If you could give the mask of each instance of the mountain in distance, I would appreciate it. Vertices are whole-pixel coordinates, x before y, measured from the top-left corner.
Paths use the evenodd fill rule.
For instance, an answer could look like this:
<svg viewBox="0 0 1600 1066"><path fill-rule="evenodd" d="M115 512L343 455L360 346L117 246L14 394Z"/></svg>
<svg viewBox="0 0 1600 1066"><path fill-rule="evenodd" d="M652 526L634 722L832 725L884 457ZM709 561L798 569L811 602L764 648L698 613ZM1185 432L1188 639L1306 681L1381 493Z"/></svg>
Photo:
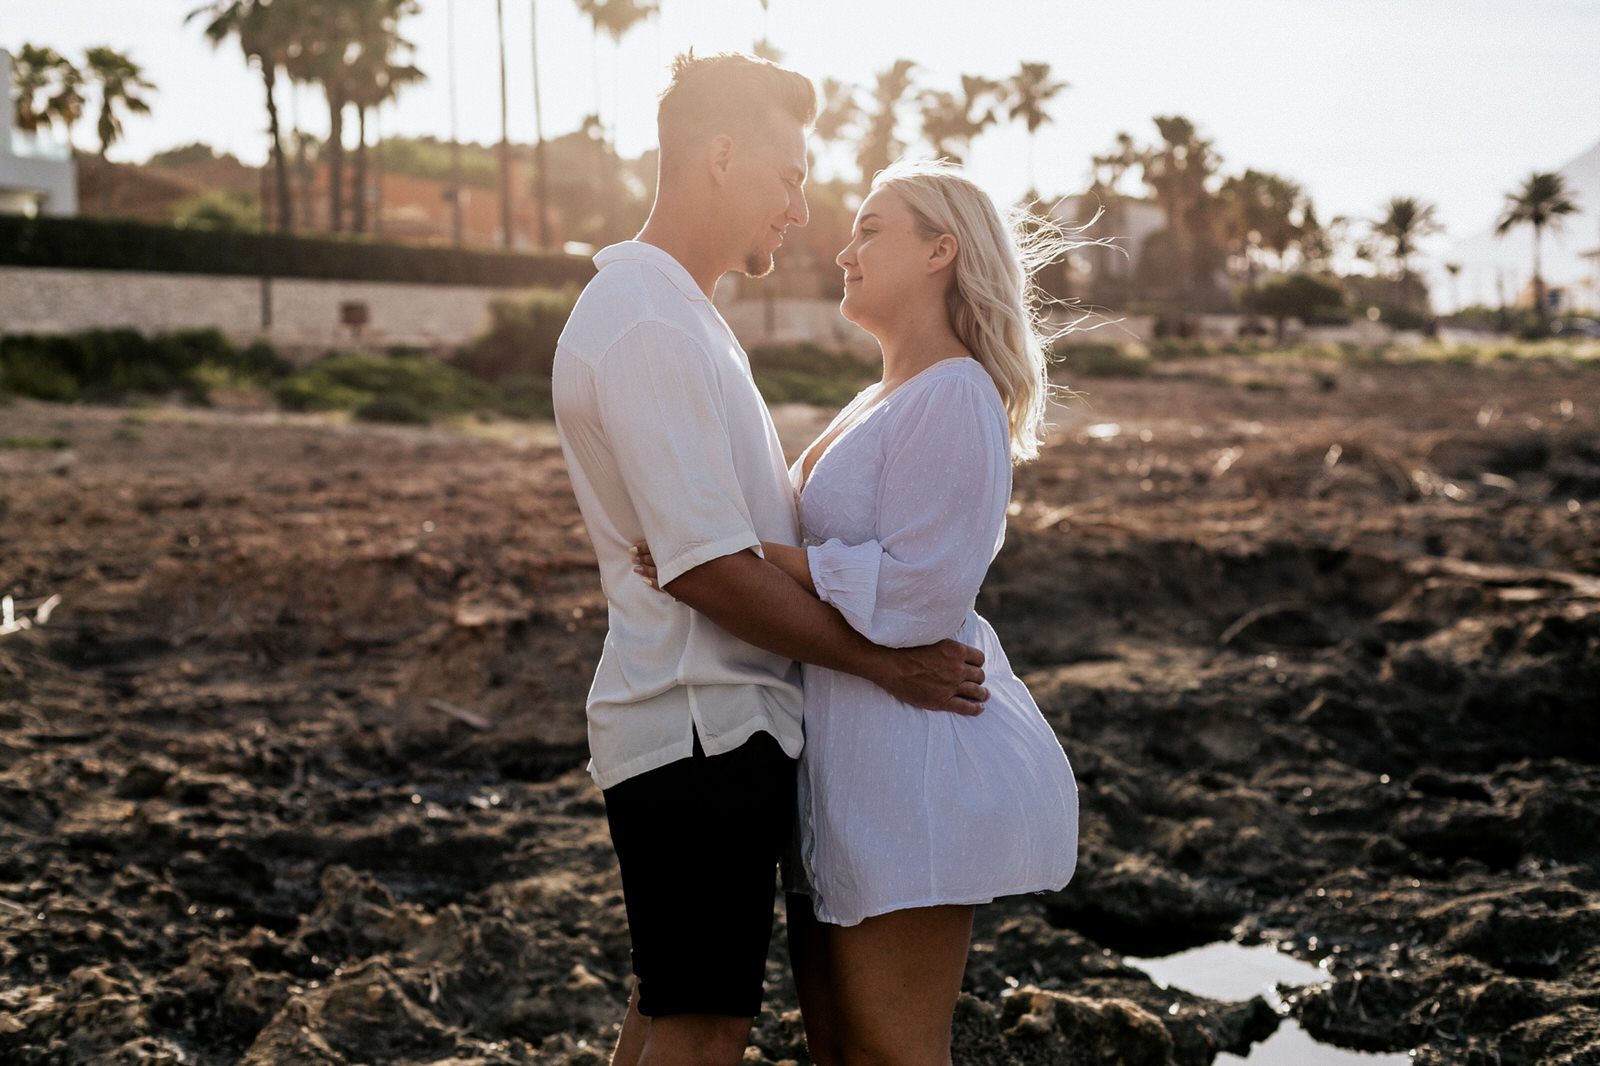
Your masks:
<svg viewBox="0 0 1600 1066"><path fill-rule="evenodd" d="M1495 236L1493 219L1482 231L1452 244L1433 265L1430 278L1436 306L1449 306L1458 298L1461 304L1498 305L1502 291L1507 302L1513 302L1531 281L1533 258L1533 234L1530 226L1522 225L1503 237ZM1546 225L1541 245L1542 272L1547 285L1568 289L1568 306L1578 306L1593 310L1600 307L1600 259L1582 255L1600 250L1600 141L1559 169L1580 211L1559 220L1559 231ZM1460 276L1452 280L1443 268L1444 263L1461 263Z"/></svg>

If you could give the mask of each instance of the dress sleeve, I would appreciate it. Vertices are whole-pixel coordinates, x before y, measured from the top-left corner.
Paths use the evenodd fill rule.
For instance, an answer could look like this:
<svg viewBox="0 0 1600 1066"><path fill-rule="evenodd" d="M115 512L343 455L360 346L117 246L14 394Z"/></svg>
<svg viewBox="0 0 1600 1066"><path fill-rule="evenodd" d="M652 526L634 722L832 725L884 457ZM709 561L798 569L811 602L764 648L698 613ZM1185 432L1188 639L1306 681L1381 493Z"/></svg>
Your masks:
<svg viewBox="0 0 1600 1066"><path fill-rule="evenodd" d="M836 539L807 548L812 578L820 598L838 609L852 627L875 643L891 647L918 646L953 636L974 604L983 579L1003 537L1011 474L1008 433L1003 409L988 382L950 374L926 385L883 414L889 421L881 438L884 460L878 491L876 539L849 546Z"/></svg>
<svg viewBox="0 0 1600 1066"><path fill-rule="evenodd" d="M658 580L663 585L710 560L761 544L737 477L722 386L709 353L690 336L660 323L643 323L620 338L599 362L596 384L600 414L623 484L658 567Z"/></svg>

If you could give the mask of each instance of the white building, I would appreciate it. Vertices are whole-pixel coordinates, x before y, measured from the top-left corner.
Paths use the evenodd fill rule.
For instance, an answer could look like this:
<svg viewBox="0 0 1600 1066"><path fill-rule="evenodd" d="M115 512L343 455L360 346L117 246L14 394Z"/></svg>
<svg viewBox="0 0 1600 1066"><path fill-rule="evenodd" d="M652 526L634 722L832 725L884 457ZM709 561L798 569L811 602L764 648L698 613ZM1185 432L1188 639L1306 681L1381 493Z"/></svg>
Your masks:
<svg viewBox="0 0 1600 1066"><path fill-rule="evenodd" d="M5 87L4 106L0 106L0 213L10 214L71 216L77 213L76 176L68 145L53 139L46 130L36 133L18 130L14 126L10 87L12 83L11 55L0 48L0 87Z"/></svg>
<svg viewBox="0 0 1600 1066"><path fill-rule="evenodd" d="M1087 245L1075 251L1069 261L1075 282L1074 291L1080 294L1083 282L1102 288L1108 283L1126 285L1133 279L1147 238L1166 226L1165 214L1160 207L1148 200L1119 197L1106 204L1094 196L1087 194L1063 198L1050 208L1051 219L1073 231L1075 236L1085 241L1106 242Z"/></svg>

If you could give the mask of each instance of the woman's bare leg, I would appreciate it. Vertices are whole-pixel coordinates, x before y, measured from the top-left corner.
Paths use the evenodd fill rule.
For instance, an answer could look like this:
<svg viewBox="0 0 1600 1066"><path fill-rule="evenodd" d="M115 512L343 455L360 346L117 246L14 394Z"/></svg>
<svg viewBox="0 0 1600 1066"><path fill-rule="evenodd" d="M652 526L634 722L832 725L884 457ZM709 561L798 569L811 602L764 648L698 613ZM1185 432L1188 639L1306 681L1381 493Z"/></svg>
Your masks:
<svg viewBox="0 0 1600 1066"><path fill-rule="evenodd" d="M966 964L974 912L973 906L942 906L904 910L870 918L853 927L823 926L831 980L832 1017L836 1023L838 1045L848 1066L949 1066L952 1018Z"/></svg>

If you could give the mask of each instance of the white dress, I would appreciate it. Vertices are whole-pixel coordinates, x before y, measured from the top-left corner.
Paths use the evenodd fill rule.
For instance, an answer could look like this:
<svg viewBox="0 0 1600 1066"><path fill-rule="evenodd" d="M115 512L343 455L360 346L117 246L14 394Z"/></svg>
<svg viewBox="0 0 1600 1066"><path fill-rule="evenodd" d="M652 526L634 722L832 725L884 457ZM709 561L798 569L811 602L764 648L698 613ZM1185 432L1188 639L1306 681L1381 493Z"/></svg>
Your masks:
<svg viewBox="0 0 1600 1066"><path fill-rule="evenodd" d="M1077 791L1063 748L1024 686L1014 675L991 626L972 609L986 570L1002 542L1012 479L1004 404L978 362L965 357L939 362L902 385L830 443L801 486L803 456L789 472L800 493L802 534L818 594L875 644L908 648L951 637L983 650L989 702L976 718L917 709L861 678L807 665L804 674L805 745L800 762L798 854L818 918L836 925L853 925L870 916L923 905L984 903L1002 895L1063 888L1074 872L1077 844ZM839 414L838 425L874 399L875 385Z"/></svg>

